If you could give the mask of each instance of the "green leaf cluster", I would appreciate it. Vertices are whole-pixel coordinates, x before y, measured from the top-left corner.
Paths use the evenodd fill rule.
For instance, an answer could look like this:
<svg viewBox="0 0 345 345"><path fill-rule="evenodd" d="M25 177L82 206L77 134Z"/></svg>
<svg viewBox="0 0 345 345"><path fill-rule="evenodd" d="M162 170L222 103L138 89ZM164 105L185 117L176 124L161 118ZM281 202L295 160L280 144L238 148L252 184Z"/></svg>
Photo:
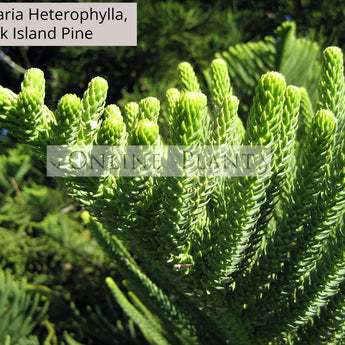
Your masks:
<svg viewBox="0 0 345 345"><path fill-rule="evenodd" d="M73 338L84 344L94 341L108 344L111 338L117 339L118 344L133 343L142 343L143 339L132 322L128 320L112 302L110 293L104 288L100 288L106 276L114 272L114 265L107 260L82 220L82 213L75 201L68 196L65 190L57 189L55 184L47 180L42 163L22 145L18 145L14 148L2 150L0 157L1 182L0 193L0 257L1 287L0 344L16 344L75 345ZM114 325L110 320L118 320Z"/></svg>
<svg viewBox="0 0 345 345"><path fill-rule="evenodd" d="M342 53L339 48L329 47L323 51L321 66L316 63L317 47L312 43L295 39L293 25L286 23L276 31L279 39L238 46L223 54L225 61L219 58L211 63L209 75L210 94L208 102L192 66L187 61L178 65L180 86L167 91L169 135L162 135L159 124L160 104L157 98L147 97L137 103L129 103L122 109L114 105L105 105L107 82L99 77L92 79L82 99L72 96L62 98L55 113L44 111L43 94L37 94L36 84L42 85L41 71L33 69L25 76L21 92L17 95L2 87L0 98L0 120L13 134L45 156L43 146L53 143L72 143L81 146L103 143L114 145L178 145L263 146L269 153L269 168L250 176L220 178L212 176L156 177L122 177L110 173L94 178L60 178L71 194L85 206L84 220L107 254L116 262L118 271L124 278L123 286L129 295L109 276L106 281L110 291L124 311L139 327L147 341L154 344L343 344L344 329L345 273L344 213L345 209L344 118L345 85ZM237 112L243 98L253 95L244 124ZM290 66L297 56L299 70L307 84L300 84ZM315 78L317 79L318 94L313 94ZM77 122L80 126L76 132L70 127ZM30 123L35 118L39 126L34 128ZM62 134L58 129L60 125L67 129Z"/></svg>
<svg viewBox="0 0 345 345"><path fill-rule="evenodd" d="M321 67L318 58L320 48L318 44L308 39L296 37L296 24L293 22L285 22L276 29L273 36L267 36L262 40L255 42L239 43L220 53L216 54L216 56L225 60L229 67L229 73L231 78L234 82L234 93L242 100L241 109L241 117L246 119L254 93L254 89L261 75L269 71L278 71L283 74L288 84L306 88L310 99L314 102L317 98L317 83L319 76Z"/></svg>
<svg viewBox="0 0 345 345"><path fill-rule="evenodd" d="M14 344L25 341L35 326L44 318L48 308L48 303L43 301L39 294L31 293L29 287L25 281L21 282L16 281L8 274L1 269L0 270L0 321L0 344Z"/></svg>

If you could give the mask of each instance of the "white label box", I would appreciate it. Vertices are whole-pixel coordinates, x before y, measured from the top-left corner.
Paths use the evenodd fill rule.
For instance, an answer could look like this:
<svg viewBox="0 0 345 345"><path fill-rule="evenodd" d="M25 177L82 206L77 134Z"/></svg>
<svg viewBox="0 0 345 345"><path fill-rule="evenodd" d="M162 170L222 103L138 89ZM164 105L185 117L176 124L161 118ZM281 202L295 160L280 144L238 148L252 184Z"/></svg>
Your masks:
<svg viewBox="0 0 345 345"><path fill-rule="evenodd" d="M0 3L0 46L137 46L137 3Z"/></svg>

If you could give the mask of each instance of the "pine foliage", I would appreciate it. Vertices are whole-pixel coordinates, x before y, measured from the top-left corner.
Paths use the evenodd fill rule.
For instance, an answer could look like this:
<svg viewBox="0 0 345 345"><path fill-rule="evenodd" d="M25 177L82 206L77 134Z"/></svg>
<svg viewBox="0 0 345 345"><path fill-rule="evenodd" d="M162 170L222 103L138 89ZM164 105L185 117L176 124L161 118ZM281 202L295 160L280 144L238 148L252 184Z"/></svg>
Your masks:
<svg viewBox="0 0 345 345"><path fill-rule="evenodd" d="M234 93L242 100L242 116L246 118L246 114L251 103L254 93L254 89L261 75L269 71L278 71L283 74L288 84L306 88L311 99L316 101L317 95L317 82L320 71L320 65L317 59L320 50L318 44L310 40L303 38L296 38L296 26L294 22L284 22L281 26L276 29L273 36L267 36L262 40L257 42L239 43L233 46L230 46L228 50L221 53L216 54L216 56L225 60L228 64L230 77L233 81Z"/></svg>
<svg viewBox="0 0 345 345"><path fill-rule="evenodd" d="M236 46L223 54L210 65L209 76L212 102L208 102L191 65L185 61L177 67L181 87L168 90L169 136L161 136L159 123L160 103L154 96L126 105L123 110L115 105L105 105L108 83L99 76L91 81L81 100L74 96L63 96L54 114L44 106L42 71L34 69L26 73L19 95L1 87L0 108L0 121L15 137L32 146L45 158L45 145L54 143L84 145L102 144L119 145L233 145L264 146L269 152L270 168L253 176L230 178L204 177L120 177L111 173L92 178L75 178L67 176L60 180L74 197L85 205L89 213L84 214L85 220L105 251L117 264L118 269L125 280L121 286L108 276L106 282L112 294L124 311L138 326L150 344L342 344L345 326L344 315L345 253L344 230L345 177L344 150L344 87L343 56L340 48L330 47L323 52L321 69L315 61L318 49L315 44L295 38L293 23L285 23L276 32L278 39L268 38L261 42ZM238 105L252 97L245 125L238 114ZM314 85L318 75L319 70L318 100L315 104ZM71 129L77 122L80 129L76 132Z"/></svg>
<svg viewBox="0 0 345 345"><path fill-rule="evenodd" d="M15 148L5 149L0 157L1 177L0 200L0 258L1 272L6 271L5 278L12 284L1 281L1 286L7 293L0 292L0 297L11 296L12 285L20 286L13 291L18 301L24 300L31 306L37 305L32 313L31 323L26 321L29 310L21 307L11 311L11 315L5 313L0 315L0 327L7 327L5 322L10 323L7 316L12 317L13 327L20 327L8 333L2 328L0 333L9 344L32 345L75 345L74 339L80 339L80 343L88 342L96 340L105 344L112 338L122 345L128 340L139 344L143 339L131 320L130 326L119 308L113 308L110 292L107 294L106 286L101 292L98 282L103 283L106 276L113 272L114 266L105 256L82 220L82 214L77 205L64 190L53 189L40 167L36 157L28 155L31 151L19 144ZM14 297L10 297L3 311L9 310L9 305L13 305ZM4 338L0 338L0 343L4 344ZM41 302L36 304L34 297ZM42 311L44 317L38 317Z"/></svg>
<svg viewBox="0 0 345 345"><path fill-rule="evenodd" d="M46 315L48 306L47 302L43 302L39 294L31 294L26 282L20 282L16 281L8 274L1 269L0 270L0 343L8 345L15 344L20 341L24 341L30 334L34 327L42 321Z"/></svg>

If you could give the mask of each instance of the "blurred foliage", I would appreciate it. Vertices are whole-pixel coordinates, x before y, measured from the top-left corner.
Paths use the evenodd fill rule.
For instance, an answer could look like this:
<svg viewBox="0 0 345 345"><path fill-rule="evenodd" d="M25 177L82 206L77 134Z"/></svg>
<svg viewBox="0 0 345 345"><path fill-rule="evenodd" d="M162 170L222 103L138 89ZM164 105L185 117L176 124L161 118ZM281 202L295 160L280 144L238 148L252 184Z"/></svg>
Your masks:
<svg viewBox="0 0 345 345"><path fill-rule="evenodd" d="M262 40L254 42L240 43L230 47L225 51L216 54L216 58L221 58L227 62L230 77L233 82L234 92L241 100L240 111L240 116L245 124L254 95L254 90L261 76L268 71L278 71L284 75L288 84L306 88L314 106L317 99L318 93L317 87L321 69L321 65L319 61L320 51L318 44L310 40L296 37L296 26L294 22L286 21L281 24L274 32L274 37L268 35ZM205 71L205 77L208 84L208 88L211 89L210 71Z"/></svg>
<svg viewBox="0 0 345 345"><path fill-rule="evenodd" d="M253 12L246 10L234 13L231 7L223 8L220 1L210 4L193 1L180 2L176 1L160 1L147 0L138 3L138 47L6 47L5 51L17 64L26 68L34 66L46 71L49 86L47 103L50 107L56 104L59 97L67 92L75 92L80 96L81 92L86 86L88 81L95 75L103 77L114 85L111 92L108 96L110 101L114 102L121 98L122 93L128 94L133 92L156 94L166 89L168 80L174 80L176 67L181 60L189 60L199 67L200 71L204 68L213 56L214 52L225 49L230 45L251 38L248 28L253 21L260 21L261 12ZM0 81L2 85L10 88L16 92L21 76L4 63L0 73ZM151 88L156 84L156 89Z"/></svg>
<svg viewBox="0 0 345 345"><path fill-rule="evenodd" d="M113 85L108 95L108 101L122 105L151 95L163 99L166 88L177 86L176 67L180 61L188 61L193 64L199 77L217 52L221 52L240 42L256 41L272 33L284 20L294 20L298 29L298 37L308 38L319 43L321 49L331 45L343 46L345 41L345 30L342 24L345 9L342 5L342 0L313 2L306 0L269 1L239 0L228 1L218 0L212 3L205 1L160 1L148 0L138 2L138 47L2 47L3 51L16 63L25 68L38 67L45 71L48 86L46 104L54 109L60 97L67 92L74 92L80 97L89 80L96 75L103 77ZM16 92L22 75L3 62L0 72L0 83ZM162 104L163 110L167 104Z"/></svg>
<svg viewBox="0 0 345 345"><path fill-rule="evenodd" d="M265 21L261 23L254 23L253 25L260 33L261 36L266 35L283 21L288 19L296 22L299 32L305 36L319 43L322 49L331 45L336 45L344 49L345 39L345 29L343 23L345 13L344 0L338 0L329 1L323 0L318 1L306 0L280 0L276 1L270 0L260 1L250 0L232 1L233 8L237 11L244 9L250 9L253 11L260 11L266 14L264 17Z"/></svg>
<svg viewBox="0 0 345 345"><path fill-rule="evenodd" d="M34 327L43 319L47 311L48 303L42 304L41 297L36 293L32 297L25 281L19 283L13 279L10 274L5 274L1 268L0 269L0 334L0 344L7 343L11 340L13 344L29 335Z"/></svg>
<svg viewBox="0 0 345 345"><path fill-rule="evenodd" d="M72 335L84 344L96 344L99 340L103 344L140 344L144 341L136 332L132 322L128 320L110 298L104 283L105 277L110 274L116 276L114 264L106 260L102 251L92 237L81 217L84 211L68 196L65 190L59 188L45 177L45 170L41 169L38 160L28 154L26 148L21 145L5 150L7 138L3 143L0 158L0 278L6 282L0 284L0 306L9 303L12 309L0 309L8 311L0 319L0 344L23 344L39 344L38 338L25 338L42 319L46 320L34 333L45 340L45 344L57 344L57 339L65 339L61 344L75 344L67 339ZM42 298L49 302L49 309L47 303L43 310L38 303ZM13 277L20 281L25 280L17 283ZM36 318L35 313L42 316ZM6 270L6 276L1 271Z"/></svg>

